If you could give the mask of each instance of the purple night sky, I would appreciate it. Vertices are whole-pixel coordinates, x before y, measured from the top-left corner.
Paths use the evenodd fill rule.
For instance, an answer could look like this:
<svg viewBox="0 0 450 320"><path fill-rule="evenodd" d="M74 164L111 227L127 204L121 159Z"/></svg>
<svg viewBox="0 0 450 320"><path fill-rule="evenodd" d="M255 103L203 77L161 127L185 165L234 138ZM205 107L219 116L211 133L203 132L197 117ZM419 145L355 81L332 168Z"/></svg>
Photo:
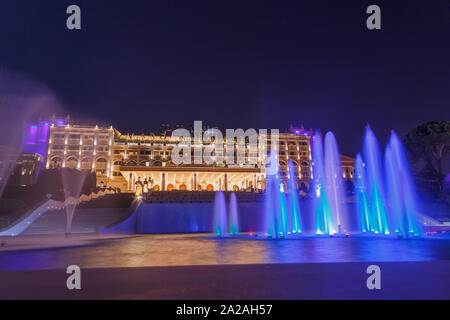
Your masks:
<svg viewBox="0 0 450 320"><path fill-rule="evenodd" d="M24 74L53 94L64 111L75 118L113 125L123 131L147 132L160 130L160 123L192 125L194 120L202 120L206 124L223 128L287 128L291 125L334 131L343 153L353 156L360 148L365 125L369 122L383 144L393 128L402 135L418 123L429 120L450 120L450 80L450 2L446 0L426 1L246 1L65 1L4 0L0 6L0 63L3 71ZM82 11L82 31L70 31L65 28L66 9L69 4L78 4ZM366 6L376 3L382 9L382 29L377 31L366 30ZM14 119L12 115L3 119L9 122Z"/></svg>

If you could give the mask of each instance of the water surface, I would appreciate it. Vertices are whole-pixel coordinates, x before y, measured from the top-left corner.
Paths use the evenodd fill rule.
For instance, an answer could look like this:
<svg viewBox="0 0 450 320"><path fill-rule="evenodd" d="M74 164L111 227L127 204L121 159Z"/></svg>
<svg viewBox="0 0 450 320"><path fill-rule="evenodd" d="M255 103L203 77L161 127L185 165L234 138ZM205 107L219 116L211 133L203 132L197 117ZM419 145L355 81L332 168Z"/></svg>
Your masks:
<svg viewBox="0 0 450 320"><path fill-rule="evenodd" d="M139 235L135 237L103 241L95 245L75 248L53 249L0 253L0 270L66 269L68 265L75 264L83 268L131 267L160 266L237 264L294 263L360 262L417 261L440 260L450 260L450 237L441 238L386 239L357 237L341 238L325 238L315 237L277 240L236 238L219 239L205 234L179 234L175 235Z"/></svg>

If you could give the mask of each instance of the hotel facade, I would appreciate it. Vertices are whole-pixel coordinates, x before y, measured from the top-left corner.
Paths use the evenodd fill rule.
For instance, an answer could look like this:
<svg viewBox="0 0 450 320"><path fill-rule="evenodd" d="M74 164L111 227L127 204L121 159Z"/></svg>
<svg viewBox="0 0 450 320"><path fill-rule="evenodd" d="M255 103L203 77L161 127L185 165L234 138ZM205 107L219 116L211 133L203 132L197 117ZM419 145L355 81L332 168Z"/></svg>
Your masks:
<svg viewBox="0 0 450 320"><path fill-rule="evenodd" d="M98 185L115 188L123 192L131 192L135 190L136 181L147 181L152 190L159 191L181 190L186 191L260 191L265 189L265 165L267 161L265 157L273 147L278 159L281 179L285 184L289 174L294 174L299 188L304 191L308 190L312 178L311 140L315 138L310 131L299 128L293 128L288 132L280 132L278 136L278 146L271 146L271 137L268 133L265 145L250 146L250 141L245 140L244 152L246 164L229 164L224 161L207 162L203 159L194 159L197 155L191 147L191 161L179 164L172 160L172 152L179 142L178 138L172 137L168 128L161 134L151 133L147 135L124 134L113 127L85 126L72 123L69 118L61 119L54 118L48 121L27 125L22 143L25 151L42 154L45 168L67 167L95 171ZM343 179L353 180L354 168L354 158L341 156ZM218 155L212 146L213 140L202 140L200 146L192 137L191 145L201 149L203 154L206 148L213 149L213 158ZM233 141L233 148L236 154L239 147L237 141ZM289 160L293 165L293 173L289 172L288 165Z"/></svg>

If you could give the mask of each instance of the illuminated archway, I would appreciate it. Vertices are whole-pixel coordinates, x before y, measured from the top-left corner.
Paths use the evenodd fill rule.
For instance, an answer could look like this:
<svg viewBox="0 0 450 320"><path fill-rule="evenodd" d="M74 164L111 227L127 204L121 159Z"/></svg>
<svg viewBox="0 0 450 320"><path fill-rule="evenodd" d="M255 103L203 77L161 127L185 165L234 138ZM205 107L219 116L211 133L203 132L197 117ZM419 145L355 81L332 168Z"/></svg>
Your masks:
<svg viewBox="0 0 450 320"><path fill-rule="evenodd" d="M53 165L53 167L58 167L62 166L62 159L59 157L53 157L51 160L51 161Z"/></svg>
<svg viewBox="0 0 450 320"><path fill-rule="evenodd" d="M186 184L182 184L179 186L179 190L184 191L188 190L187 189L187 188Z"/></svg>
<svg viewBox="0 0 450 320"><path fill-rule="evenodd" d="M174 185L172 184L168 184L167 187L167 191L171 191L175 189Z"/></svg>
<svg viewBox="0 0 450 320"><path fill-rule="evenodd" d="M153 185L153 191L160 191L160 186L159 185L155 185L154 187Z"/></svg>
<svg viewBox="0 0 450 320"><path fill-rule="evenodd" d="M81 169L90 169L92 166L91 161L92 160L86 157L81 160Z"/></svg>
<svg viewBox="0 0 450 320"><path fill-rule="evenodd" d="M208 184L206 188L207 191L214 191L214 186L212 184Z"/></svg>
<svg viewBox="0 0 450 320"><path fill-rule="evenodd" d="M236 185L233 186L233 191L239 191L239 187Z"/></svg>
<svg viewBox="0 0 450 320"><path fill-rule="evenodd" d="M67 158L66 163L66 167L71 168L77 168L78 162L77 158L76 158L72 156L72 157Z"/></svg>

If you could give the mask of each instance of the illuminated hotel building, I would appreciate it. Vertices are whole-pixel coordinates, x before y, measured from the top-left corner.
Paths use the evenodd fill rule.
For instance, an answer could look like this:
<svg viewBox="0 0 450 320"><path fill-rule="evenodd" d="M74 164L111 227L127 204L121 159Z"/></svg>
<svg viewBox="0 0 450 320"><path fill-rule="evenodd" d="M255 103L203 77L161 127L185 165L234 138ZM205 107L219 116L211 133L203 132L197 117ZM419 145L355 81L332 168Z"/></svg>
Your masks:
<svg viewBox="0 0 450 320"><path fill-rule="evenodd" d="M44 138L40 133L48 127L45 156L44 160L46 168L64 167L96 171L97 184L120 189L123 192L133 191L137 180L148 180L153 190L161 191L182 190L226 191L237 190L254 191L263 190L265 186L264 164L267 159L261 159L261 154L267 154L271 147L270 135L268 135L266 150L259 150L251 149L247 140L245 148L246 160L254 157L255 165L229 165L224 162L208 164L202 160L202 164L194 164L194 148L191 149L191 164L175 164L171 158L172 149L179 141L166 132L159 135L151 133L147 135L123 134L113 127L87 126L72 124L69 119L54 119L37 125L33 124L27 127L24 139L25 146L29 149L33 146L33 141L42 143ZM288 160L292 161L299 188L306 191L312 178L311 159L311 131L307 131L302 128L293 128L288 132L279 134L279 143L277 151L280 167L280 175L284 182L288 176ZM344 179L353 180L353 159L342 155L343 173ZM211 143L203 140L202 151ZM36 132L31 131L32 126L37 128ZM196 143L192 137L192 146ZM237 143L234 143L236 153Z"/></svg>

